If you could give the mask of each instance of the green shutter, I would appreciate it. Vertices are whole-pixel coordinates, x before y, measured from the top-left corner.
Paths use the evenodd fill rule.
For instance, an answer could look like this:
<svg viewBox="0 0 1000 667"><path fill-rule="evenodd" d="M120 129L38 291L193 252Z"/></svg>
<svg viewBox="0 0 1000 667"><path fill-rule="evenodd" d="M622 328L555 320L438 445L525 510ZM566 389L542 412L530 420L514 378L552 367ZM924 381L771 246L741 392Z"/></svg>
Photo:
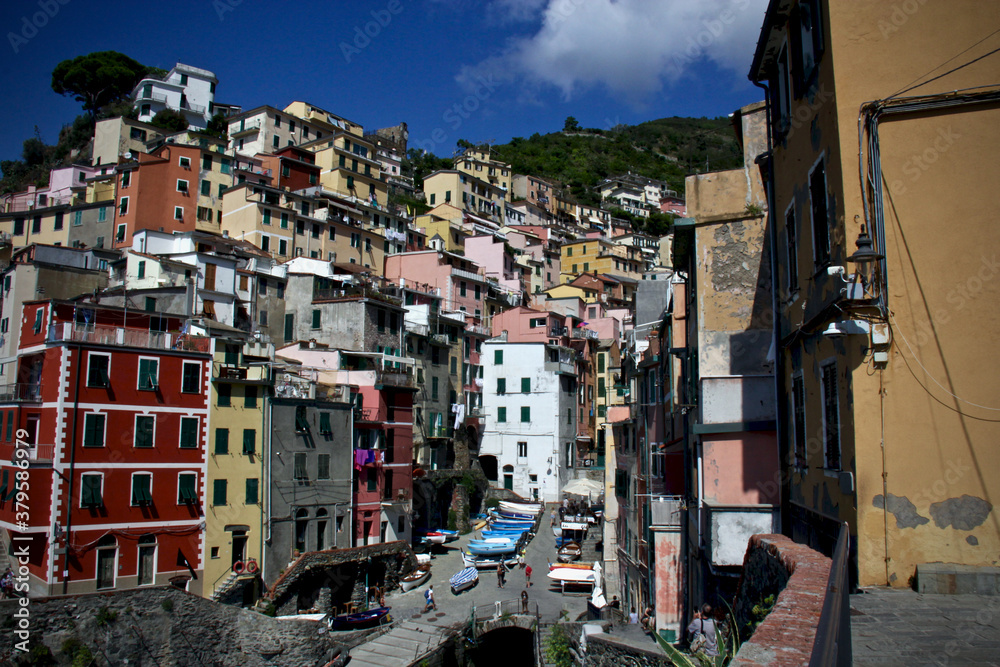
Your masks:
<svg viewBox="0 0 1000 667"><path fill-rule="evenodd" d="M526 406L521 406L521 417L520 422L531 422L530 413L530 407Z"/></svg>
<svg viewBox="0 0 1000 667"><path fill-rule="evenodd" d="M13 410L7 410L7 416L6 435L5 439L8 441L12 440L13 433L14 419L14 414Z"/></svg>
<svg viewBox="0 0 1000 667"><path fill-rule="evenodd" d="M314 309L312 312L312 329L319 329L321 324L321 311L318 309Z"/></svg>
<svg viewBox="0 0 1000 667"><path fill-rule="evenodd" d="M245 407L252 408L257 408L257 386L247 385L245 388Z"/></svg>
<svg viewBox="0 0 1000 667"><path fill-rule="evenodd" d="M521 393L530 393L531 389L530 388L530 378L521 378Z"/></svg>
<svg viewBox="0 0 1000 667"><path fill-rule="evenodd" d="M229 430L226 428L216 428L215 435L215 454L217 455L229 453Z"/></svg>
<svg viewBox="0 0 1000 667"><path fill-rule="evenodd" d="M4 468L2 471L2 482L0 482L0 500L3 500L8 488L8 469Z"/></svg>
<svg viewBox="0 0 1000 667"><path fill-rule="evenodd" d="M243 454L255 454L256 432L254 429L244 429L243 434Z"/></svg>
<svg viewBox="0 0 1000 667"><path fill-rule="evenodd" d="M192 503L197 501L196 484L197 476L192 474L183 474L179 476L179 491L178 495L180 503Z"/></svg>
<svg viewBox="0 0 1000 667"><path fill-rule="evenodd" d="M204 196L210 196L211 191L210 189L211 183L207 180L201 180L201 194Z"/></svg>
<svg viewBox="0 0 1000 667"><path fill-rule="evenodd" d="M213 505L218 506L227 504L227 480L213 480Z"/></svg>
<svg viewBox="0 0 1000 667"><path fill-rule="evenodd" d="M329 412L320 412L320 427L319 429L321 434L331 434L332 432L330 414Z"/></svg>
<svg viewBox="0 0 1000 667"><path fill-rule="evenodd" d="M369 468L367 471L367 491L371 492L377 490L377 476L375 468Z"/></svg>
<svg viewBox="0 0 1000 667"><path fill-rule="evenodd" d="M295 421L296 425L296 430L300 432L309 431L309 425L305 409L299 410L297 407Z"/></svg>
<svg viewBox="0 0 1000 667"><path fill-rule="evenodd" d="M330 454L320 454L318 458L317 475L317 479L330 479Z"/></svg>
<svg viewBox="0 0 1000 667"><path fill-rule="evenodd" d="M197 433L199 422L198 418L181 417L181 426L180 447L185 448L193 448L197 446Z"/></svg>
<svg viewBox="0 0 1000 667"><path fill-rule="evenodd" d="M505 382L505 378L497 378L497 394L505 394L506 387Z"/></svg>
<svg viewBox="0 0 1000 667"><path fill-rule="evenodd" d="M101 491L101 476L97 475L82 475L81 480L82 485L81 492L81 505L84 507L99 507L103 505L103 501Z"/></svg>
<svg viewBox="0 0 1000 667"><path fill-rule="evenodd" d="M104 435L105 415L101 414L90 414L85 415L84 436L84 446L99 447L104 447Z"/></svg>
<svg viewBox="0 0 1000 667"><path fill-rule="evenodd" d="M139 359L139 369L138 388L142 390L154 390L157 386L157 372L158 364L157 360L145 359Z"/></svg>
<svg viewBox="0 0 1000 667"><path fill-rule="evenodd" d="M497 420L499 422L506 422L506 407L498 407L498 411Z"/></svg>
<svg viewBox="0 0 1000 667"><path fill-rule="evenodd" d="M250 505L257 504L259 501L259 480L255 478L248 478L246 481L246 497L245 504Z"/></svg>
<svg viewBox="0 0 1000 667"><path fill-rule="evenodd" d="M136 447L153 447L153 437L155 418L152 416L137 416L136 418L134 443Z"/></svg>
<svg viewBox="0 0 1000 667"><path fill-rule="evenodd" d="M294 465L293 478L297 480L308 480L308 475L306 469L307 459L305 453L296 453L294 456Z"/></svg>
<svg viewBox="0 0 1000 667"><path fill-rule="evenodd" d="M150 491L150 476L143 474L132 476L132 492L131 505L148 505L152 503Z"/></svg>
<svg viewBox="0 0 1000 667"><path fill-rule="evenodd" d="M495 350L494 355L494 364L499 365L503 363L503 350Z"/></svg>

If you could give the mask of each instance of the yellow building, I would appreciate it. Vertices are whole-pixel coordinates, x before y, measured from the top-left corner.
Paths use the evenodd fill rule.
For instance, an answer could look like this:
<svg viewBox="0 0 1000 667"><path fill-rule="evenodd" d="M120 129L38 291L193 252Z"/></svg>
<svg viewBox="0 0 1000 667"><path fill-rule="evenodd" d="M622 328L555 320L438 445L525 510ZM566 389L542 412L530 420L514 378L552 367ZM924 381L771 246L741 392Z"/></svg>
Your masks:
<svg viewBox="0 0 1000 667"><path fill-rule="evenodd" d="M381 271L388 242L384 236L373 230L361 227L366 219L365 211L334 196L314 196L299 194L258 184L242 183L226 191L223 200L222 230L232 238L244 240L271 254L276 261L284 261L299 256L343 263L354 263Z"/></svg>
<svg viewBox="0 0 1000 667"><path fill-rule="evenodd" d="M842 522L850 526L852 574L859 585L921 586L933 580L924 567L995 566L1000 546L1000 482L995 473L1000 467L1000 361L995 348L1000 335L1000 286L993 249L1000 247L995 195L1000 185L994 150L1000 143L1000 98L995 51L1000 45L1000 5L969 0L907 4L771 0L750 73L751 79L767 85L770 124L770 166L777 328L778 424L784 470L772 484L786 495L783 512L793 538L830 553Z"/></svg>
<svg viewBox="0 0 1000 667"><path fill-rule="evenodd" d="M513 175L511 165L491 159L490 148L468 148L454 160L456 169L477 179L482 180L504 191L509 199L512 188Z"/></svg>
<svg viewBox="0 0 1000 667"><path fill-rule="evenodd" d="M339 132L346 132L358 137L363 137L363 127L358 124L308 103L301 101L294 101L283 109L285 113L305 121L319 129L325 130L330 134L335 134Z"/></svg>
<svg viewBox="0 0 1000 667"><path fill-rule="evenodd" d="M603 273L630 278L634 280L641 280L645 265L639 250L631 246L616 245L602 238L587 238L563 243L561 250L561 282L568 283L582 273Z"/></svg>
<svg viewBox="0 0 1000 667"><path fill-rule="evenodd" d="M424 191L427 203L433 207L439 204L450 204L474 215L481 216L499 224L503 221L503 206L506 196L506 191L486 181L457 170L439 170L424 178Z"/></svg>
<svg viewBox="0 0 1000 667"><path fill-rule="evenodd" d="M263 543L265 538L264 511L267 492L264 445L268 442L267 399L270 393L267 361L273 358L273 346L215 338L212 367L208 443L205 523L204 592L205 597L224 597L239 576L236 572L255 560L258 573L263 565Z"/></svg>
<svg viewBox="0 0 1000 667"><path fill-rule="evenodd" d="M374 144L350 132L341 131L333 137L328 137L300 146L315 153L317 165L321 168L320 183L323 188L341 195L377 204L383 210L388 204L388 185L381 180L381 164L377 158Z"/></svg>

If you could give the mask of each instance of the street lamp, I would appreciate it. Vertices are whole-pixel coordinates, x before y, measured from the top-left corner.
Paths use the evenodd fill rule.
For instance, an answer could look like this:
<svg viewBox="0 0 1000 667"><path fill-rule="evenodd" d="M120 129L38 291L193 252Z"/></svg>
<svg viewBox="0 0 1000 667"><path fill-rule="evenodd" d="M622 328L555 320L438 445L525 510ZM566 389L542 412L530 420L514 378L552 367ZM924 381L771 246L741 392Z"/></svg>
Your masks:
<svg viewBox="0 0 1000 667"><path fill-rule="evenodd" d="M860 233L856 241L856 251L846 260L855 264L863 288L867 289L870 284L874 281L875 267L876 262L884 258L884 255L875 251L871 237L868 234L865 225L862 224Z"/></svg>

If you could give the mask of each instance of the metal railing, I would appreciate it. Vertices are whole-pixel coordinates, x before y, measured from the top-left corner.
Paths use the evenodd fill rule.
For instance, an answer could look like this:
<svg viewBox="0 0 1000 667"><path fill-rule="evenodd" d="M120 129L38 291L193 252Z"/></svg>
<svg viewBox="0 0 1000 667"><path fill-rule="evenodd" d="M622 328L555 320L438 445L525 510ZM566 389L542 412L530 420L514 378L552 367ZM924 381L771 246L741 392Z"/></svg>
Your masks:
<svg viewBox="0 0 1000 667"><path fill-rule="evenodd" d="M0 403L23 402L41 402L41 388L39 383L11 383L13 384L0 385Z"/></svg>
<svg viewBox="0 0 1000 667"><path fill-rule="evenodd" d="M524 603L519 599L511 599L509 600L497 601L491 604L479 605L473 608L472 615L473 619L478 622L497 620L506 615L527 615L538 616L538 605L536 601L529 600L526 605L526 612Z"/></svg>
<svg viewBox="0 0 1000 667"><path fill-rule="evenodd" d="M370 407L366 408L362 407L354 407L354 417L355 421L368 422L374 422L378 421L378 408L374 407Z"/></svg>

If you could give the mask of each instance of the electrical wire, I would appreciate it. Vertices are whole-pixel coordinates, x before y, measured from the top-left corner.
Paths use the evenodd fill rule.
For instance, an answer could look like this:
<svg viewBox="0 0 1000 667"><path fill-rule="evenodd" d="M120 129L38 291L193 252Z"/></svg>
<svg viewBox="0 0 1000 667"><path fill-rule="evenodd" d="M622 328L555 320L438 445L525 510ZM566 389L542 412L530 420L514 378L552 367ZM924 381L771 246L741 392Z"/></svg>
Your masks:
<svg viewBox="0 0 1000 667"><path fill-rule="evenodd" d="M948 390L945 386L936 380L928 369L923 364L917 356L915 352L902 332L891 311L888 312L889 319L899 334L900 339L902 340L910 352L913 359L924 372L930 380L951 397L961 402L974 407L990 411L1000 412L1000 408L985 406L964 399Z"/></svg>
<svg viewBox="0 0 1000 667"><path fill-rule="evenodd" d="M924 74L909 83L908 87L893 94L887 99L892 99L904 93L924 85L949 74L990 55L996 51L996 50L947 72L922 83L916 84L915 82L934 71L944 66L977 46L999 32L1000 28L992 32L983 38Z"/></svg>

